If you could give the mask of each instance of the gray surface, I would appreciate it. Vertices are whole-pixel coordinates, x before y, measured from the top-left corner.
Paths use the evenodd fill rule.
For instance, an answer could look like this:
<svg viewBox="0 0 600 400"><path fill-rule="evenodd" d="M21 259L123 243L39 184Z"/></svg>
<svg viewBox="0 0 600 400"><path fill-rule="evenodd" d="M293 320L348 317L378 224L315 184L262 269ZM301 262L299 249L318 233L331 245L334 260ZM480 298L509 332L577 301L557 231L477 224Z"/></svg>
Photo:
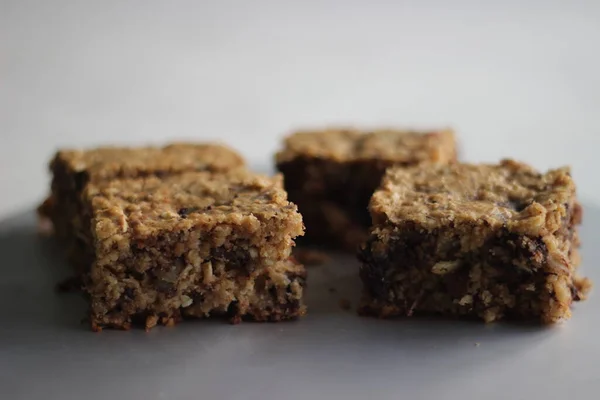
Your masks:
<svg viewBox="0 0 600 400"><path fill-rule="evenodd" d="M116 398L139 399L310 399L329 398L352 399L379 398L442 399L526 399L593 398L600 390L598 359L600 352L598 341L600 295L593 292L590 300L577 305L573 318L565 324L548 328L505 324L482 325L478 323L422 319L383 321L359 317L339 307L339 299L348 298L356 305L356 263L352 258L338 257L332 264L310 268L308 303L311 313L299 322L272 324L245 323L235 326L213 321L186 322L174 328L157 328L148 333L141 331L92 333L79 323L86 306L76 295L60 295L53 292L54 283L68 272L48 240L36 236L34 213L26 213L0 222L0 253L2 257L2 278L0 282L0 310L3 320L0 332L0 399L99 399ZM592 268L600 262L600 254L595 245L600 219L600 208L586 203L583 242L584 271L600 282L600 273Z"/></svg>

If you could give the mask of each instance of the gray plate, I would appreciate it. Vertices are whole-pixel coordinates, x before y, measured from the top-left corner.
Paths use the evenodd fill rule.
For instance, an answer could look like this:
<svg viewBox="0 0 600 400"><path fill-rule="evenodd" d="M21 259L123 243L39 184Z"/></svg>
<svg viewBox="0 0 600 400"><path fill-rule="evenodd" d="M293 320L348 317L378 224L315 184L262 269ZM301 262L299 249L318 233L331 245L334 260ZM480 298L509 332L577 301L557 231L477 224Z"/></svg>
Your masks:
<svg viewBox="0 0 600 400"><path fill-rule="evenodd" d="M600 328L600 294L592 293L591 299L577 305L572 320L554 327L526 326L423 319L384 321L359 317L339 306L340 299L349 299L355 307L360 286L356 278L357 262L350 257L336 257L331 264L309 268L309 315L300 321L276 324L245 323L233 326L219 321L197 321L181 324L174 328L157 328L148 333L140 330L93 333L79 322L85 311L85 303L76 295L60 295L53 292L54 283L69 273L48 239L36 236L34 212L28 212L0 222L0 253L2 257L0 285L0 399L47 399L310 399L327 398L360 399L370 398L445 399L538 399L595 398L600 388L598 332ZM600 207L586 204L583 230L583 272L600 282L600 273L593 267L600 262L600 253L595 241L600 220Z"/></svg>

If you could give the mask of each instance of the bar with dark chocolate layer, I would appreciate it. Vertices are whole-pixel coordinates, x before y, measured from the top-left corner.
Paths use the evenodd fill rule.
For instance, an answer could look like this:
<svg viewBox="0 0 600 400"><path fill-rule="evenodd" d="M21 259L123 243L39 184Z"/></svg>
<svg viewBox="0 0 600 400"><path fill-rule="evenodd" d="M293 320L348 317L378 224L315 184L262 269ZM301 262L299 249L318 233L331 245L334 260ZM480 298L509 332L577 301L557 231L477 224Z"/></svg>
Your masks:
<svg viewBox="0 0 600 400"><path fill-rule="evenodd" d="M581 219L581 210L576 198L575 185L567 168L540 173L524 164L506 160L496 165L457 164L430 168L393 168L388 171L370 204L373 227L358 255L362 263L360 274L364 287L362 313L382 317L419 314L434 314L479 318L489 322L502 319L525 319L551 323L571 317L571 303L585 298L592 282L577 275L578 257L577 225Z"/></svg>
<svg viewBox="0 0 600 400"><path fill-rule="evenodd" d="M362 131L347 129L330 129L321 131L307 131L294 133L285 139L284 148L276 156L277 169L285 175L285 186L291 200L297 204L304 217L307 232L304 238L307 242L332 247L343 248L354 251L366 235L370 220L367 208L370 199L387 168L394 166L408 167L424 163L445 164L456 160L456 149L453 131L448 130L421 132L390 130Z"/></svg>

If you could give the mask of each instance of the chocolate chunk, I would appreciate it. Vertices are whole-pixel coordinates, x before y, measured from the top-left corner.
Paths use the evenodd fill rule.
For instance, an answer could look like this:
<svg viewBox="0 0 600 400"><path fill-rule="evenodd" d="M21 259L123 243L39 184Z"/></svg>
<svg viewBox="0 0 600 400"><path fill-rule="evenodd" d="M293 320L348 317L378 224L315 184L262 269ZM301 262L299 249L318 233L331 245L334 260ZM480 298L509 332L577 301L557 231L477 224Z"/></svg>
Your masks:
<svg viewBox="0 0 600 400"><path fill-rule="evenodd" d="M273 286L271 286L268 291L270 296L275 300L279 299L278 298L278 294L277 287Z"/></svg>
<svg viewBox="0 0 600 400"><path fill-rule="evenodd" d="M508 202L503 204L506 208L509 208L514 210L518 212L522 211L530 205L531 205L532 201L531 200L515 199L509 199L509 201Z"/></svg>
<svg viewBox="0 0 600 400"><path fill-rule="evenodd" d="M296 314L299 309L300 309L301 305L300 301L295 299L294 299L283 304L283 309L286 314Z"/></svg>
<svg viewBox="0 0 600 400"><path fill-rule="evenodd" d="M173 297L176 293L176 289L174 283L162 280L158 280L156 283L156 290L164 294L168 297Z"/></svg>
<svg viewBox="0 0 600 400"><path fill-rule="evenodd" d="M254 285L255 289L258 293L262 293L266 290L268 279L268 275L264 274L262 274L255 279L255 283Z"/></svg>
<svg viewBox="0 0 600 400"><path fill-rule="evenodd" d="M183 218L185 218L190 214L198 211L200 209L197 207L191 207L187 208L183 207L185 208L180 208L178 211L179 216Z"/></svg>
<svg viewBox="0 0 600 400"><path fill-rule="evenodd" d="M89 179L89 177L88 173L84 171L79 171L81 172L77 172L73 175L73 179L76 191L82 191Z"/></svg>
<svg viewBox="0 0 600 400"><path fill-rule="evenodd" d="M130 287L126 287L124 290L123 294L126 298L130 299L134 299L135 295L135 293L134 289Z"/></svg>
<svg viewBox="0 0 600 400"><path fill-rule="evenodd" d="M229 305L226 314L231 317L235 317L235 316L239 315L240 310L239 309L239 302L236 300L233 300Z"/></svg>
<svg viewBox="0 0 600 400"><path fill-rule="evenodd" d="M570 290L573 301L578 301L582 300L580 298L579 291L576 286L577 285L570 285Z"/></svg>
<svg viewBox="0 0 600 400"><path fill-rule="evenodd" d="M211 251L211 259L225 263L225 270L228 271L241 269L245 269L247 272L251 272L254 268L254 264L250 262L251 258L249 252L243 248L234 245L232 250L221 247L216 248Z"/></svg>
<svg viewBox="0 0 600 400"><path fill-rule="evenodd" d="M469 279L469 268L461 268L456 272L451 274L447 274L442 277L443 283L444 286L450 296L455 299L459 299L468 293Z"/></svg>
<svg viewBox="0 0 600 400"><path fill-rule="evenodd" d="M131 269L129 271L128 269L128 274L135 279L142 282L145 276L144 274L138 271Z"/></svg>

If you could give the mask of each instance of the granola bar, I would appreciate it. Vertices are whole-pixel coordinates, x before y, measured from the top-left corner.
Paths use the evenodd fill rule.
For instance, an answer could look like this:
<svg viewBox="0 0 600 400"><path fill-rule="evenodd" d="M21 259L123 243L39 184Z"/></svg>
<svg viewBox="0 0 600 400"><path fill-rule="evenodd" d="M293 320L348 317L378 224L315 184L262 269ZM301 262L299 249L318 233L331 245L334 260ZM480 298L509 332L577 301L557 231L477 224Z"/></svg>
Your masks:
<svg viewBox="0 0 600 400"><path fill-rule="evenodd" d="M163 177L193 171L224 172L245 166L244 161L238 153L222 145L210 144L175 143L162 147L146 147L138 148L116 147L104 147L88 150L64 150L57 152L50 164L50 169L53 175L50 197L38 209L43 220L50 220L56 235L65 245L70 261L79 268L84 268L91 260L85 244L81 242L80 199L81 193L87 184L109 181L114 179L137 178L149 176Z"/></svg>
<svg viewBox="0 0 600 400"><path fill-rule="evenodd" d="M271 178L239 170L225 174L202 172L184 173L167 177L150 177L88 183L81 197L84 240L93 250L93 262L90 272L85 274L84 286L91 299L91 321L94 329L105 327L128 329L132 323L141 322L149 329L157 323L171 324L183 317L205 317L215 315L226 315L236 322L243 318L277 321L301 316L304 312L302 297L305 275L304 268L290 257L295 238L303 233L302 218L295 205L288 201L279 176Z"/></svg>
<svg viewBox="0 0 600 400"><path fill-rule="evenodd" d="M363 313L383 317L427 313L480 318L488 322L503 319L524 319L551 323L570 317L572 303L584 298L591 285L590 280L577 276L578 248L577 224L581 221L581 209L576 199L576 187L567 168L540 173L524 164L508 160L496 165L459 164L429 168L391 168L370 203L373 228L359 255L362 264L360 274L364 287Z"/></svg>
<svg viewBox="0 0 600 400"><path fill-rule="evenodd" d="M276 155L277 168L285 175L285 186L291 200L297 204L303 215L307 231L305 238L309 243L354 250L365 237L371 221L367 209L370 199L387 168L394 166L408 167L424 163L445 164L456 160L455 134L449 130L418 132L395 130L380 130L369 132L346 129L330 129L332 130L298 132L286 138L283 150Z"/></svg>

